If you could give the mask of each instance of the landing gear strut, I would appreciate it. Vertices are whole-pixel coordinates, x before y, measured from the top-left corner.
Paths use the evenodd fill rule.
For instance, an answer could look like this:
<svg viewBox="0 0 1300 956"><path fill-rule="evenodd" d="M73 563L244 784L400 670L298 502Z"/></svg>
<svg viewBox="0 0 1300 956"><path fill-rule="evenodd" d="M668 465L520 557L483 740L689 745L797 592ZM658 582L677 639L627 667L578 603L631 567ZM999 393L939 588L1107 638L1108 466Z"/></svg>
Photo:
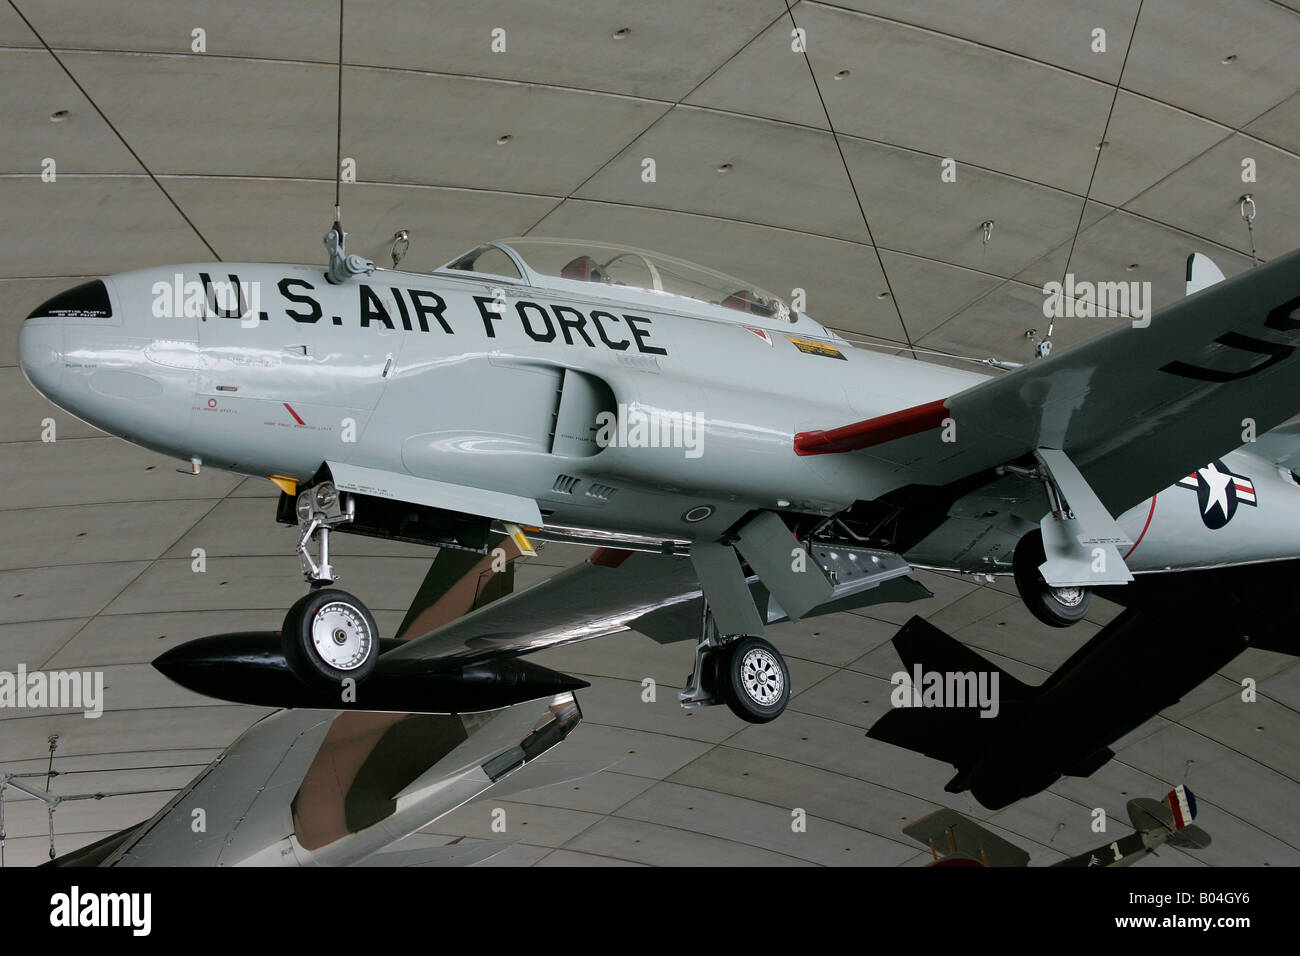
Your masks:
<svg viewBox="0 0 1300 956"><path fill-rule="evenodd" d="M340 494L331 482L325 481L300 493L297 500L297 514L302 532L297 549L310 592L292 605L285 617L281 631L282 646L287 664L296 676L307 685L325 691L337 691L348 678L358 684L373 672L379 653L378 630L372 615L362 602L349 593L331 587L336 577L330 561L329 538L331 529L354 519L355 503L350 496ZM318 558L313 558L309 548L314 541L318 546Z"/></svg>
<svg viewBox="0 0 1300 956"><path fill-rule="evenodd" d="M725 703L739 718L752 723L766 723L779 716L787 706L790 695L789 671L780 652L769 642L754 636L726 636L719 633L706 603L703 614L701 634L695 653L695 667L678 696L682 706L688 709Z"/></svg>

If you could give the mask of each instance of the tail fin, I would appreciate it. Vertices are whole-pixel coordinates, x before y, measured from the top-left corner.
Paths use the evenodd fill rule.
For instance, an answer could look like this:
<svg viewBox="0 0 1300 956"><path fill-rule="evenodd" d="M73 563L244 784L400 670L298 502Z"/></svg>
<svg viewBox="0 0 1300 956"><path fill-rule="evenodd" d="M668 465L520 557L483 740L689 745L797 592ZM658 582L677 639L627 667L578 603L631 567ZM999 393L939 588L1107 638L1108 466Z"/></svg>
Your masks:
<svg viewBox="0 0 1300 956"><path fill-rule="evenodd" d="M1188 256L1186 267L1186 295L1189 296L1216 283L1224 280L1225 276L1215 263L1206 256L1200 253L1194 253Z"/></svg>
<svg viewBox="0 0 1300 956"><path fill-rule="evenodd" d="M1169 792L1160 803L1148 798L1139 798L1129 801L1128 808L1130 819L1136 831L1144 836L1154 831L1166 834L1169 845L1187 849L1202 849L1210 844L1211 838L1207 832L1192 823L1197 814L1197 801L1191 790L1184 785L1179 785Z"/></svg>
<svg viewBox="0 0 1300 956"><path fill-rule="evenodd" d="M512 592L514 579L514 562L521 554L512 537L492 535L488 555L445 548L438 551L395 636L401 640L426 634Z"/></svg>

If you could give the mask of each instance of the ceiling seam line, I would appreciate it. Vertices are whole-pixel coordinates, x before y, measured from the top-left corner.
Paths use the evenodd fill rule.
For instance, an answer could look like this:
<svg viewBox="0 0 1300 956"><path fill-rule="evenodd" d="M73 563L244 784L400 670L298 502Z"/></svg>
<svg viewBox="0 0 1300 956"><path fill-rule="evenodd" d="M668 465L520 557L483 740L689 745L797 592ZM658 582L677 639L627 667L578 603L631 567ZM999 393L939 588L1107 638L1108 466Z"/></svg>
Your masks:
<svg viewBox="0 0 1300 956"><path fill-rule="evenodd" d="M69 69L17 6L15 0L8 0L11 7L27 26L64 73L149 177L160 191L215 259L222 261L220 256L177 202L153 174L125 137L111 121Z"/></svg>
<svg viewBox="0 0 1300 956"><path fill-rule="evenodd" d="M344 61L345 68L383 72L403 73L595 95L657 105L677 105L726 113L735 111L655 97L553 83L415 68ZM180 51L116 50L75 47L51 47L52 52L80 54L150 56L179 59L201 58L306 66L336 67L335 62L217 53L195 54ZM987 49L1109 87L1115 85L1092 76L1018 53L905 22L868 14L814 0L802 0L805 2L896 24ZM1121 92L1215 126L1231 129L1231 124L1138 90L1120 86ZM1293 156L1300 155L1286 146L1263 139L1258 135L1239 130L1243 135ZM40 47L21 47L0 45L0 53L42 52ZM1289 93L1260 114L1266 113L1287 101L1293 94ZM775 119L754 114L736 113L756 119Z"/></svg>
<svg viewBox="0 0 1300 956"><path fill-rule="evenodd" d="M147 573L173 549L197 528L199 524L216 510L224 501L228 500L231 492L242 485L243 481L235 483L225 495L218 499L183 530L181 534L162 550L156 558L148 559L146 565L126 583L93 614L89 616L88 620L43 660L42 668L73 642L110 606Z"/></svg>
<svg viewBox="0 0 1300 956"><path fill-rule="evenodd" d="M868 241L873 251L905 338L910 349L913 343L901 311L901 306L893 289L879 248L876 244L867 215L838 135L829 114L829 110L821 91L807 48L806 39L801 35L789 0L783 0L786 11L799 42L800 52L807 68L847 179L867 234ZM912 359L919 361L919 356L913 350Z"/></svg>
<svg viewBox="0 0 1300 956"><path fill-rule="evenodd" d="M1270 142L1246 131L1245 127L1255 122L1292 98L1292 93L1253 117L1240 127L1234 127L1229 124L1197 117L1201 121L1223 133L1212 145L1216 145L1234 133L1291 158L1300 159L1300 153L1285 146ZM713 113L825 134L830 131L826 128L792 120L747 113L716 106L682 103L681 109ZM953 157L963 166L1018 183L1040 187L1065 196L1080 198L1084 195L1070 189L997 168ZM922 148L874 138L850 132L837 131L837 135L847 140L937 159L951 158ZM1094 198L1092 202L1103 202ZM1196 155L1204 154L1204 149Z"/></svg>
<svg viewBox="0 0 1300 956"><path fill-rule="evenodd" d="M714 786L683 782L671 779L697 762L703 759L725 744L719 742L711 749L701 754L673 772L670 776L657 780L655 784L630 798L608 815L614 815L645 795L656 785L660 784L692 790L718 797L744 800L762 807L789 811L789 808L781 804L755 797L718 789ZM891 835L820 814L813 814L816 818L862 835L885 841L912 850L912 845L896 838ZM650 820L641 820L635 817L624 816L619 819L655 823Z"/></svg>
<svg viewBox="0 0 1300 956"><path fill-rule="evenodd" d="M558 202L523 233L526 237L597 176L623 155L652 130L687 98L691 96L767 31L775 23L782 18L778 15L766 24L720 63L703 78L675 101L668 105L666 109L589 175L574 187Z"/></svg>
<svg viewBox="0 0 1300 956"><path fill-rule="evenodd" d="M902 20L847 7L821 0L802 0L808 4L832 9L846 14L899 26L968 46L991 51L1015 59L1036 65L1080 79L1113 88L1116 84L1074 69L981 41ZM1122 91L1218 125L1229 125L1146 93L1121 86ZM1300 12L1281 4L1282 8L1300 16Z"/></svg>
<svg viewBox="0 0 1300 956"><path fill-rule="evenodd" d="M1068 274L1077 240L1082 227L1097 172L1107 144L1106 138L1122 84L1123 76L1136 36L1145 0L1139 0L1129 39L1121 65L1119 75L1114 86L1114 91L1100 138L1097 145L1093 166L1084 195L1078 219L1067 255L1062 282ZM1051 333L1051 323L1046 339L1050 341Z"/></svg>
<svg viewBox="0 0 1300 956"><path fill-rule="evenodd" d="M1122 206L1113 206L1095 199L1089 200L1095 204L1106 206L1106 211L1087 227L1086 231L1091 232L1116 213L1124 214L1195 239L1244 258L1246 253L1220 242L1140 213L1126 207L1149 193L1241 132L1241 128L1231 130L1222 137L1125 201ZM1065 245L1063 241L1036 258L992 289L960 307L922 337L923 339L935 333L988 296L995 293L1024 273L1060 250ZM1248 120L1243 126L1254 122L1277 106L1273 106Z"/></svg>
<svg viewBox="0 0 1300 956"><path fill-rule="evenodd" d="M738 837L726 837L715 833L676 824L666 823L657 820L628 816L618 816L619 820L659 827L697 836L703 836L768 853L791 860L821 866L826 865L808 857L781 850L762 844L752 843ZM881 839L892 840L886 835L859 829L858 832L866 833ZM893 840L900 846L912 851L912 846L899 840ZM709 793L705 788L695 788ZM683 784L674 784L678 786L688 786ZM661 779L660 783L669 782Z"/></svg>

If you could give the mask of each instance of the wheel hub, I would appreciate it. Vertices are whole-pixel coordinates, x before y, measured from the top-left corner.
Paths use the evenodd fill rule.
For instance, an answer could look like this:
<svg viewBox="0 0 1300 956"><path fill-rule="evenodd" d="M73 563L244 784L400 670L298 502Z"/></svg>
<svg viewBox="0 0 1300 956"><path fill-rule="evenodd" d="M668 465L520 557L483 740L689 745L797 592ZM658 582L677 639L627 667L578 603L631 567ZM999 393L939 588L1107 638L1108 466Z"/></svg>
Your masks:
<svg viewBox="0 0 1300 956"><path fill-rule="evenodd" d="M316 614L312 623L312 639L316 652L325 663L338 670L347 671L357 669L366 659L372 646L373 636L365 620L355 608L343 602L333 602L323 606Z"/></svg>
<svg viewBox="0 0 1300 956"><path fill-rule="evenodd" d="M1054 599L1059 603L1067 607L1076 607L1080 605L1084 599L1086 592L1084 588L1076 586L1052 588L1051 593Z"/></svg>
<svg viewBox="0 0 1300 956"><path fill-rule="evenodd" d="M781 697L784 687L784 678L779 664L774 655L762 648L752 648L744 654L740 663L740 673L741 683L747 695L759 705L768 706L775 704Z"/></svg>

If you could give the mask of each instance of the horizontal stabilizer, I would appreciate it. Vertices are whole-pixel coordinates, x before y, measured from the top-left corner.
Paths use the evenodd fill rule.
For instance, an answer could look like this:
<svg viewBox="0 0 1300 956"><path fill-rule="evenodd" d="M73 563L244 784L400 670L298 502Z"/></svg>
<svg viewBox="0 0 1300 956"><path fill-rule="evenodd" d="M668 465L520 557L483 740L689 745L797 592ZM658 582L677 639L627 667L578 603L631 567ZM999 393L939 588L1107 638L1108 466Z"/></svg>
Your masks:
<svg viewBox="0 0 1300 956"><path fill-rule="evenodd" d="M1186 849L1203 849L1209 846L1212 841L1211 835L1199 826L1191 825L1171 835L1168 841L1170 846Z"/></svg>
<svg viewBox="0 0 1300 956"><path fill-rule="evenodd" d="M1197 815L1197 801L1191 790L1184 785L1180 785L1168 793L1162 802L1147 798L1136 798L1128 801L1127 808L1130 820L1136 831L1144 836L1149 843L1154 835L1163 838L1172 846L1188 849L1202 849L1211 843L1210 834L1190 822Z"/></svg>
<svg viewBox="0 0 1300 956"><path fill-rule="evenodd" d="M1180 828L1176 825L1173 811L1166 805L1149 798L1142 797L1129 800L1127 804L1127 811L1132 825L1138 833L1170 835Z"/></svg>

